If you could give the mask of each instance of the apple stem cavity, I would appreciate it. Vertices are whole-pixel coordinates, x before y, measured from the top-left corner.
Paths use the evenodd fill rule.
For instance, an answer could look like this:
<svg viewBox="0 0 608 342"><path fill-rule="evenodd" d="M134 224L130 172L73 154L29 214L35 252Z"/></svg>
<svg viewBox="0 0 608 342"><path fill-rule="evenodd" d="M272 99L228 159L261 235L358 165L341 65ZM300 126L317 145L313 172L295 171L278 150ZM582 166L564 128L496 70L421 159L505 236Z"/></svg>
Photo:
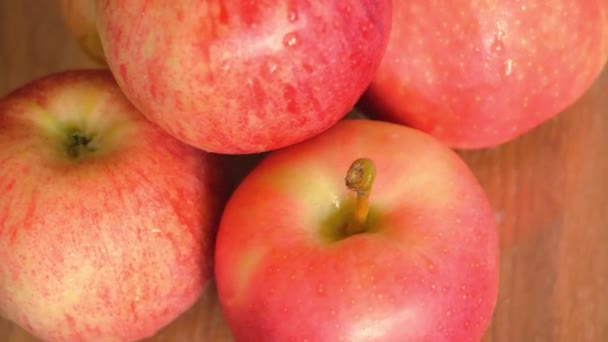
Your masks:
<svg viewBox="0 0 608 342"><path fill-rule="evenodd" d="M114 118L110 118L106 117L102 120L96 116L85 111L82 117L69 120L62 120L60 116L39 107L34 107L32 110L34 114L33 119L35 125L49 140L57 153L56 160L72 162L79 162L85 160L98 158L108 154L115 150L118 146L120 142L126 140L126 136L132 132L132 126L129 120L119 121Z"/></svg>
<svg viewBox="0 0 608 342"><path fill-rule="evenodd" d="M345 230L346 235L348 236L364 232L369 212L369 197L376 174L376 169L375 164L370 158L359 158L352 163L345 177L345 185L351 190L355 191L357 195L355 208L346 225Z"/></svg>
<svg viewBox="0 0 608 342"><path fill-rule="evenodd" d="M87 135L80 132L75 132L70 135L69 140L67 144L66 151L69 157L74 159L78 159L85 154L93 152L97 149L90 144L93 138Z"/></svg>

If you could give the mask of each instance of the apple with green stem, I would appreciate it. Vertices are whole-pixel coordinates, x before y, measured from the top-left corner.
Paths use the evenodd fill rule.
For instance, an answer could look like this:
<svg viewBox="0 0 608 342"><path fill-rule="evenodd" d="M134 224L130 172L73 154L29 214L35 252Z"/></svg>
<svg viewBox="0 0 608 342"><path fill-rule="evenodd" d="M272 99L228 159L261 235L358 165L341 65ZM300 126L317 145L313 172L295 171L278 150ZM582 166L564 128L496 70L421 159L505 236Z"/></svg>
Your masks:
<svg viewBox="0 0 608 342"><path fill-rule="evenodd" d="M489 324L497 298L498 260L497 233L492 211L484 192L467 166L455 153L427 134L396 124L365 120L344 120L313 139L270 153L242 182L232 195L223 213L216 243L215 268L219 299L227 322L237 341L475 341L481 339Z"/></svg>
<svg viewBox="0 0 608 342"><path fill-rule="evenodd" d="M481 148L497 145L513 139L529 131L573 104L590 87L608 60L608 0L544 0L508 1L438 0L394 1L393 22L388 48L376 75L360 104L373 117L414 127L429 133L452 147L461 148Z"/></svg>
<svg viewBox="0 0 608 342"><path fill-rule="evenodd" d="M54 74L31 82L0 100L0 290L0 314L43 340L56 341L133 341L152 335L190 307L199 297L211 279L214 237L225 197L220 169L223 163L218 157L193 148L173 138L151 123L128 102L108 71L90 71L80 70Z"/></svg>
<svg viewBox="0 0 608 342"><path fill-rule="evenodd" d="M354 105L371 81L384 53L390 28L391 0L333 0L245 1L235 0L209 1L191 0L170 2L157 0L97 0L98 29L109 66L125 94L143 114L178 139L207 151L229 154L255 153L272 150L302 141L322 132L342 118Z"/></svg>

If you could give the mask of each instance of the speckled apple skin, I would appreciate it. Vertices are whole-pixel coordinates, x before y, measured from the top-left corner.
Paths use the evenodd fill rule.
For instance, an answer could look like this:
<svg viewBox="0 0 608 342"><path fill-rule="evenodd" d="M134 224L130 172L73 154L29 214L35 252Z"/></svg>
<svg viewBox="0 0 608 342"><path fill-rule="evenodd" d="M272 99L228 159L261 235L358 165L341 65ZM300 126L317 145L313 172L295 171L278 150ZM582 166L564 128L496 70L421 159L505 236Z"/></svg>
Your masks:
<svg viewBox="0 0 608 342"><path fill-rule="evenodd" d="M212 271L212 246L221 208L220 176L216 171L217 160L212 156L179 142L145 119L124 97L108 71L86 71L80 70L51 75L31 82L0 101L0 254L0 314L45 341L134 341L152 335L191 306L209 283ZM128 126L128 133L104 157L72 162L60 156L54 145L33 123L43 111L63 121L77 118L83 113L103 124L114 120Z"/></svg>
<svg viewBox="0 0 608 342"><path fill-rule="evenodd" d="M309 141L270 153L245 179L233 194L223 214L217 239L215 267L220 304L236 341L479 341L488 327L497 298L498 266L497 233L492 211L484 192L466 165L455 153L425 133L392 123L361 120L345 120ZM365 156L375 161L377 173L369 201L378 218L375 232L358 234L330 244L321 237L320 230L326 218L355 195L345 187L344 178L351 161Z"/></svg>
<svg viewBox="0 0 608 342"><path fill-rule="evenodd" d="M238 0L180 1L171 2L156 0L97 0L97 7L99 32L109 65L128 98L151 120L182 141L208 151L223 153L251 153L276 149L310 138L334 124L351 109L369 84L386 48L390 26L390 0L288 0L242 1Z"/></svg>
<svg viewBox="0 0 608 342"><path fill-rule="evenodd" d="M393 7L393 25L386 54L376 76L362 102L369 113L375 117L415 127L431 134L453 147L470 149L494 146L511 140L525 133L564 110L581 96L598 76L608 57L608 0L556 0L500 1L444 0L438 1L414 0L410 1L395 1Z"/></svg>

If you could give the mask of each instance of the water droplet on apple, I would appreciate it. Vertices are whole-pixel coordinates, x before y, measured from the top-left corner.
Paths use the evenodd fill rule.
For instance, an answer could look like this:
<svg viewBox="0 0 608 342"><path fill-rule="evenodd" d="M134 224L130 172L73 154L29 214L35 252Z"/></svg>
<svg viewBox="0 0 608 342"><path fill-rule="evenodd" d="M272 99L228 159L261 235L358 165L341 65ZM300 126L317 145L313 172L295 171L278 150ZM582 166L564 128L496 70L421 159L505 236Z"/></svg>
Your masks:
<svg viewBox="0 0 608 342"><path fill-rule="evenodd" d="M512 66L513 64L512 59L507 59L504 63L504 72L506 76L510 76L512 72Z"/></svg>
<svg viewBox="0 0 608 342"><path fill-rule="evenodd" d="M135 302L139 302L141 298L139 296L135 296L134 300Z"/></svg>
<svg viewBox="0 0 608 342"><path fill-rule="evenodd" d="M494 35L494 40L490 48L491 52L496 54L501 53L503 53L505 49L503 41L503 36L504 38L505 33L503 29L503 26L500 22L496 24L496 31Z"/></svg>
<svg viewBox="0 0 608 342"><path fill-rule="evenodd" d="M504 50L504 43L500 40L496 39L494 42L491 46L491 52L498 54L498 53L502 53Z"/></svg>
<svg viewBox="0 0 608 342"><path fill-rule="evenodd" d="M277 70L278 66L276 63L270 62L269 64L268 62L267 68L269 73L272 74Z"/></svg>
<svg viewBox="0 0 608 342"><path fill-rule="evenodd" d="M299 37L297 33L295 32L290 32L283 37L283 42L284 46L292 48L296 46L299 42Z"/></svg>
<svg viewBox="0 0 608 342"><path fill-rule="evenodd" d="M296 11L294 10L290 10L288 14L288 19L290 22L294 22L297 21L298 17L298 15Z"/></svg>

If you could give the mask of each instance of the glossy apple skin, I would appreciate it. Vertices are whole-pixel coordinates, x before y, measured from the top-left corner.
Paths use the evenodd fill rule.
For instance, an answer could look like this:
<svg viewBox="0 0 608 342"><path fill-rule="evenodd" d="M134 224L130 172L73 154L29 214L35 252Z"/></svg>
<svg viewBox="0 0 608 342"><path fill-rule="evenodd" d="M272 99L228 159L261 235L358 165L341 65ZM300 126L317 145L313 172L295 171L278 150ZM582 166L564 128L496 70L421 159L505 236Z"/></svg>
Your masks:
<svg viewBox="0 0 608 342"><path fill-rule="evenodd" d="M51 341L133 341L152 335L191 306L209 283L212 270L212 247L222 205L220 193L221 177L216 170L217 158L177 141L144 118L124 97L108 71L84 71L80 70L51 75L24 86L0 101L0 277L0 315L16 323L41 339ZM119 122L128 132L102 157L70 162L53 149L54 144L33 124L44 111L63 121L76 119L83 112L99 119L98 123Z"/></svg>
<svg viewBox="0 0 608 342"><path fill-rule="evenodd" d="M95 4L94 0L57 0L60 8L63 20L70 33L76 40L79 46L84 53L93 60L101 65L106 65L104 52L97 31L96 25Z"/></svg>
<svg viewBox="0 0 608 342"><path fill-rule="evenodd" d="M608 57L608 2L604 0L508 1L474 1L470 0L442 1L414 0L410 1L395 1L393 8L393 25L386 54L375 78L361 103L374 117L411 126L430 133L452 147L463 148L481 148L497 145L513 139L530 130L563 110L577 100L598 76Z"/></svg>
<svg viewBox="0 0 608 342"><path fill-rule="evenodd" d="M158 0L97 0L98 26L109 65L126 95L148 118L182 141L208 151L230 154L252 153L276 149L310 138L334 124L350 110L369 84L386 48L390 26L390 0L294 0L242 1L238 0L208 1L187 0L171 3Z"/></svg>
<svg viewBox="0 0 608 342"><path fill-rule="evenodd" d="M362 120L345 120L313 139L269 154L244 180L233 194L224 211L216 244L215 270L220 304L236 341L478 341L487 329L496 302L498 273L497 268L498 251L495 222L485 194L468 168L454 152L422 132L391 123ZM377 174L370 198L371 209L376 212L376 232L359 234L331 243L321 239L319 230L325 220L355 196L344 185L345 174L351 162L360 157L368 157L376 162Z"/></svg>

